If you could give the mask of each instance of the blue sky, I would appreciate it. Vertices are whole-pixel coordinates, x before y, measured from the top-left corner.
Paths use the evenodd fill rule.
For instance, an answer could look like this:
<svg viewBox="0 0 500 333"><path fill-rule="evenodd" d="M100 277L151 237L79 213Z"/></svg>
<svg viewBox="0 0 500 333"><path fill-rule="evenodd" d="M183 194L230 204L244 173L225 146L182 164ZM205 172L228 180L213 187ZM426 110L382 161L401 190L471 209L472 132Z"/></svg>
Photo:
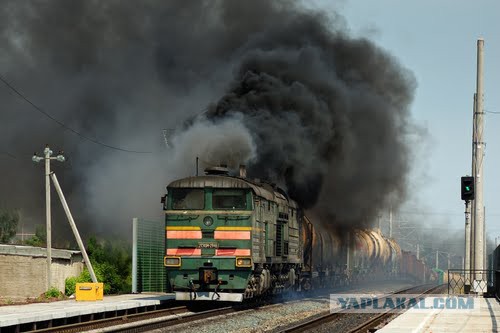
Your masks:
<svg viewBox="0 0 500 333"><path fill-rule="evenodd" d="M310 6L329 12L335 10L344 17L353 36L367 37L399 60L402 65L412 71L417 79L418 85L411 111L416 122L426 130L416 150L416 159L410 179L411 198L399 218L424 220L430 225L445 224L456 229L463 228L464 220L463 214L464 206L460 198L459 177L471 173L472 102L476 86L476 42L479 37L485 38L484 64L485 68L484 89L484 110L500 112L500 21L498 17L500 10L500 2L491 0L467 1L455 0L419 1L385 0L370 1L366 0L332 1L316 0ZM493 239L500 235L500 198L497 190L500 184L500 114L485 114L485 131L486 151L484 171L487 233Z"/></svg>

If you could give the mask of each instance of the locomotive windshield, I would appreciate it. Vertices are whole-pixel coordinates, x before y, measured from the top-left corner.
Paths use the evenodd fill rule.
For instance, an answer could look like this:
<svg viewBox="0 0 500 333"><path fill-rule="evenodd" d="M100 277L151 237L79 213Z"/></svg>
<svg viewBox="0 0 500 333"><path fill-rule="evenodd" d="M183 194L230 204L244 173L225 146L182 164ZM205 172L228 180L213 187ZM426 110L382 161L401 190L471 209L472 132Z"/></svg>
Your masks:
<svg viewBox="0 0 500 333"><path fill-rule="evenodd" d="M203 189L174 189L172 192L172 208L178 210L186 209L187 210L204 209L205 203L205 195Z"/></svg>
<svg viewBox="0 0 500 333"><path fill-rule="evenodd" d="M212 205L214 209L247 209L247 191L243 190L225 189L215 189L213 192L212 201Z"/></svg>

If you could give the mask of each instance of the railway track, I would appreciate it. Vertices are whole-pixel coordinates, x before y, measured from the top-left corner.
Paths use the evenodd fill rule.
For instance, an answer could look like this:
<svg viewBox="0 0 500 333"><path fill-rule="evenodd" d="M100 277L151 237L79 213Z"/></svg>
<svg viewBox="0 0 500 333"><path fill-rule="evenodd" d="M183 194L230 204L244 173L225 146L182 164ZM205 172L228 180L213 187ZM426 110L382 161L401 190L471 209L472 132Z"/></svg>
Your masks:
<svg viewBox="0 0 500 333"><path fill-rule="evenodd" d="M141 313L128 314L109 318L86 321L87 322L77 323L35 330L26 332L47 333L62 333L99 332L144 332L168 326L172 326L203 319L247 310L267 304L272 304L268 301L263 301L259 303L244 304L233 306L223 306L215 304L205 306L214 308L202 311L198 311L197 307L179 306L158 310L149 311ZM194 305L201 306L201 302ZM278 298L274 303L280 302Z"/></svg>
<svg viewBox="0 0 500 333"><path fill-rule="evenodd" d="M109 318L86 321L86 322L63 325L55 327L45 328L27 332L46 333L77 333L97 330L100 332L142 332L165 326L171 323L179 324L192 320L197 320L209 317L215 314L222 314L237 311L229 307L218 308L197 312L193 312L188 306L177 306L169 308L158 310L149 311L141 313L129 314ZM149 325L144 324L144 321L148 321Z"/></svg>
<svg viewBox="0 0 500 333"><path fill-rule="evenodd" d="M346 311L343 311L324 314L278 331L280 333L290 333L307 332L318 329L323 326L329 325L327 330L330 332L335 332L337 331L345 333L366 332L374 332L379 325L390 320L393 316L398 315L388 310L387 312L376 314L358 314ZM392 293L392 294L417 293L421 296L425 294L432 294L443 288L443 285L436 286L434 285L424 285L420 286L408 288ZM346 328L346 322L342 323L338 329L334 326L342 321L352 321L349 325L350 328ZM355 320L352 319L355 315ZM425 290L422 292L422 288Z"/></svg>
<svg viewBox="0 0 500 333"><path fill-rule="evenodd" d="M232 313L250 311L257 308L262 311L269 307L284 304L290 304L304 300L298 300L284 301L279 299L275 299L254 303L228 306L220 305L214 307L206 310L185 306L176 306L163 309L131 314L127 314L110 318L101 319L55 327L40 329L33 331L39 333L57 332L62 333L91 332L144 332L167 327L171 329L178 325L198 321L202 319L211 318ZM334 313L329 313L301 323L297 325L280 330L279 332L303 332L308 331L317 327L331 323L343 316L347 316L350 314ZM412 287L393 293L406 293L416 288ZM364 329L360 324L349 332L356 332ZM383 316L378 316L379 322L384 320ZM375 319L371 322L376 325ZM368 321L365 322L364 325L368 325Z"/></svg>
<svg viewBox="0 0 500 333"><path fill-rule="evenodd" d="M123 333L128 332L144 332L167 327L172 328L178 325L232 313L250 311L258 308L262 310L274 306L282 304L289 304L302 301L302 299L298 299L285 301L279 297L269 299L264 299L260 301L251 303L228 306L217 307L217 304L208 305L216 308L201 311L185 306L180 306L140 313L129 314L103 319L92 320L84 322L34 330L25 332L42 333L70 333L91 332L96 333L119 332ZM202 303L196 303L195 306L201 306Z"/></svg>

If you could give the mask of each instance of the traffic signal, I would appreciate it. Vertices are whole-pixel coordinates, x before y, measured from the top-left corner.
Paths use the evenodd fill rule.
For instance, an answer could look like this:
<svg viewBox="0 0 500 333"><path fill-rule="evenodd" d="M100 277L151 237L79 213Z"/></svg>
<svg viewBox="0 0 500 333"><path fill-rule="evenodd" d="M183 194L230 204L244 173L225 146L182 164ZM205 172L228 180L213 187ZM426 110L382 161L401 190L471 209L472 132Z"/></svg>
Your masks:
<svg viewBox="0 0 500 333"><path fill-rule="evenodd" d="M466 177L461 177L461 199L467 201L474 200L474 177L468 176L464 176Z"/></svg>

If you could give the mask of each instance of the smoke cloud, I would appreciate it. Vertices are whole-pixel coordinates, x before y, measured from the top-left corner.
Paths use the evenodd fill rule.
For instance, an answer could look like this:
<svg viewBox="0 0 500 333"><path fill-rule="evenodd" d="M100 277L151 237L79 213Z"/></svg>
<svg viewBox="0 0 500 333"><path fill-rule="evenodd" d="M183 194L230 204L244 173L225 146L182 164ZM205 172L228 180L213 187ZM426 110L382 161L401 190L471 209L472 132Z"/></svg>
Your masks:
<svg viewBox="0 0 500 333"><path fill-rule="evenodd" d="M244 46L245 52L228 93L209 109L209 117L214 120L234 114L243 114L243 122L253 133L257 147L257 159L251 164L250 173L263 178L271 179L287 188L293 198L320 217L325 224L345 227L368 226L380 209L388 205L398 206L405 197L406 179L409 169L410 152L406 140L412 129L408 108L412 99L415 83L413 76L399 65L395 59L367 40L350 38L341 31L331 31L326 17L304 13L279 17L280 24L253 38Z"/></svg>
<svg viewBox="0 0 500 333"><path fill-rule="evenodd" d="M230 168L234 169L238 168L241 163L250 162L256 158L256 148L249 130L242 123L242 119L238 118L228 118L216 123L209 122L205 120L196 121L188 130L182 132L173 138L173 154L171 169L182 168L175 173L179 173L189 165L193 165L193 156L200 157L202 167L216 166L223 162Z"/></svg>
<svg viewBox="0 0 500 333"><path fill-rule="evenodd" d="M128 153L110 149L85 140L43 116L6 89L1 88L2 110L0 114L1 150L17 156L0 155L1 181L0 200L5 206L21 208L27 224L43 223L44 195L42 166L31 164L30 157L33 151L41 152L46 142L55 150L64 149L68 163L53 165L80 226L94 232L129 234L131 217L160 218L159 198L170 180L195 174L194 163L196 156L206 165L223 161L235 166L240 163L248 164L250 176L270 179L289 190L292 197L319 216L328 225L358 226L367 224L379 209L391 202L395 206L404 196L410 151L405 140L411 121L408 109L415 86L414 77L392 57L369 41L349 36L343 19L336 14L327 15L306 9L296 1L142 1L138 2L108 1L29 1L3 0L0 9L0 39L3 49L0 59L0 73L35 103L73 129L106 144L131 150L153 152L149 154ZM165 149L161 131L166 128L177 128L172 150ZM64 216L55 202L56 227L64 229ZM59 238L68 239L63 230Z"/></svg>

